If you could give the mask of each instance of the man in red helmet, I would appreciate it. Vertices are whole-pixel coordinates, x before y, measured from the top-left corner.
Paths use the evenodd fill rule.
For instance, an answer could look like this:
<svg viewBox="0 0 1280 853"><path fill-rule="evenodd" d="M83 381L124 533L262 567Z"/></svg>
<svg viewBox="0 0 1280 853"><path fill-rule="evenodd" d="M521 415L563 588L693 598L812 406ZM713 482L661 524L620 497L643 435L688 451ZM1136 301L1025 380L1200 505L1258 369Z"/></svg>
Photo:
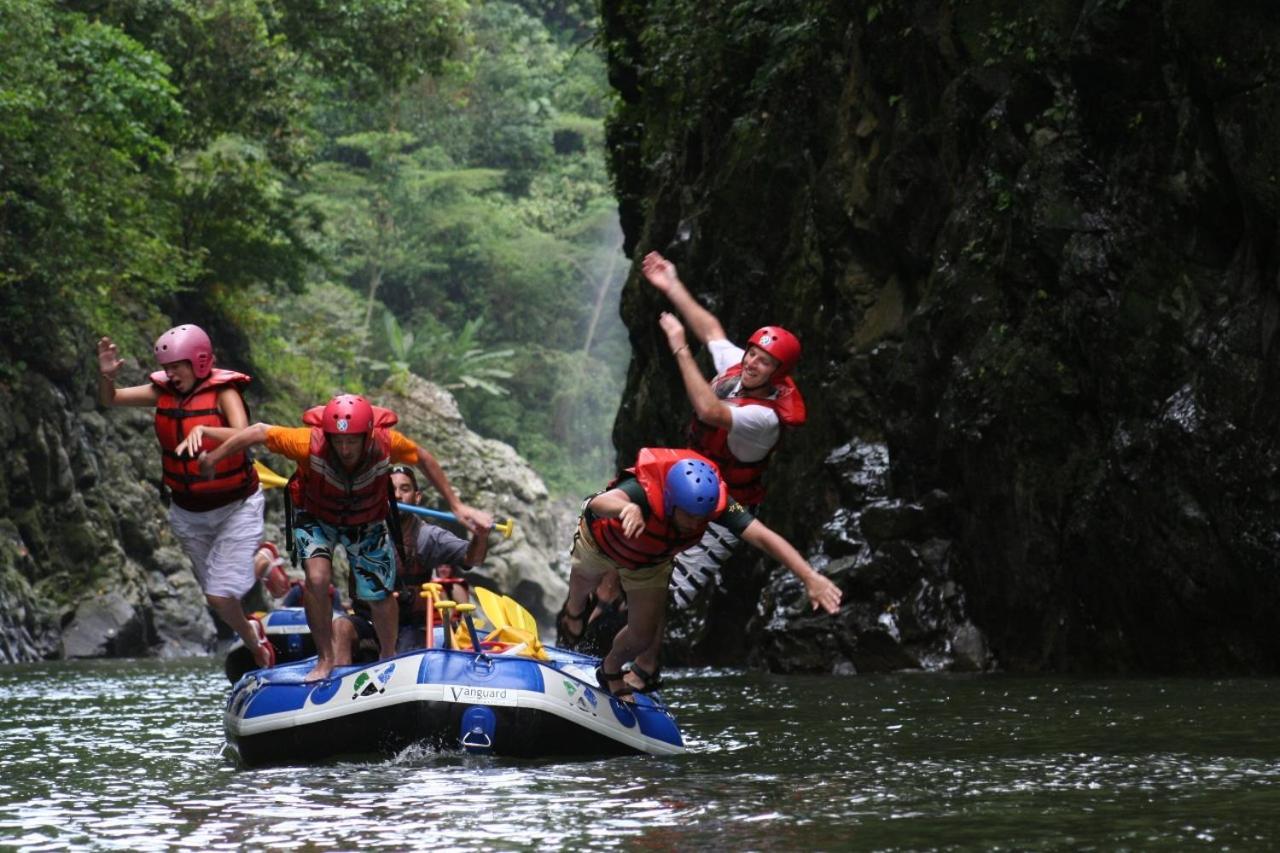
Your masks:
<svg viewBox="0 0 1280 853"><path fill-rule="evenodd" d="M805 419L804 401L789 374L800 359L800 341L782 327L766 326L753 333L745 350L730 343L718 319L694 299L677 275L675 266L655 251L642 260L642 271L651 284L666 296L711 353L718 375L709 383L703 377L685 339L684 325L672 314L663 312L659 321L675 357L694 412L688 446L716 464L730 497L752 518L765 494L762 479L768 459L786 429L801 426ZM688 607L701 591L719 583L720 568L740 542L740 531L712 521L698 541L675 555L671 578L672 598L678 608ZM803 580L811 605L832 614L838 611L843 593L827 578L813 571L796 574ZM576 609L573 587L557 621L558 639L569 646L582 636L588 616L585 608ZM645 689L644 672L655 672L660 655L661 632L655 633L652 644L637 653L625 678L628 689ZM616 586L605 572L596 594Z"/></svg>
<svg viewBox="0 0 1280 853"><path fill-rule="evenodd" d="M415 464L461 522L475 534L492 528L491 516L459 501L436 458L392 427L398 421L394 411L371 405L362 395L341 394L303 414L304 428L288 428L259 423L239 431L206 429L206 436L223 442L215 450L200 455L201 470L212 473L224 455L242 452L257 443L296 462L298 467L288 486L294 508L293 535L304 562L306 580L304 602L308 624L318 652L317 664L304 680L327 679L336 663L328 592L332 576L332 553L339 545L345 550L355 581L356 596L369 604L382 657L392 656L396 649L397 604L395 600L396 560L387 522L390 511L390 476L393 463ZM203 436L192 434L191 448L200 448Z"/></svg>
<svg viewBox="0 0 1280 853"><path fill-rule="evenodd" d="M704 379L685 339L684 324L670 313L663 313L659 321L675 359L694 411L688 445L714 461L721 471L732 496L754 515L765 495L763 476L770 457L786 431L801 426L806 418L805 403L790 374L800 359L801 345L792 333L778 326L763 326L752 335L745 350L729 342L719 320L695 300L677 274L675 265L656 252L650 252L641 263L646 279L669 299L695 336L709 350L718 374L710 383ZM677 607L686 608L703 590L717 585L721 567L737 545L739 539L722 527L713 524L701 542L678 556L674 570L672 596Z"/></svg>

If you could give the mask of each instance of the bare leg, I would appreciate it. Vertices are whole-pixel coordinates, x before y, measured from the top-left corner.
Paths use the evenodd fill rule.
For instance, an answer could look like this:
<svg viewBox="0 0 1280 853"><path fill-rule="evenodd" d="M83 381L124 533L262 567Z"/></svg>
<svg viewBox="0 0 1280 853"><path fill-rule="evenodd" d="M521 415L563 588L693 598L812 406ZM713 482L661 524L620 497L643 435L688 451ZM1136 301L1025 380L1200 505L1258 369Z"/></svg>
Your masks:
<svg viewBox="0 0 1280 853"><path fill-rule="evenodd" d="M580 636L585 626L586 620L584 610L589 597L599 582L599 577L590 577L573 568L570 573L568 596L565 606L565 612L562 618L567 634ZM575 618L571 618L570 614L583 614Z"/></svg>
<svg viewBox="0 0 1280 853"><path fill-rule="evenodd" d="M636 590L628 591L628 622L617 634L609 654L605 657L602 665L605 672L619 673L622 665L653 644L660 641L666 602L666 588Z"/></svg>
<svg viewBox="0 0 1280 853"><path fill-rule="evenodd" d="M387 658L395 655L397 634L398 606L395 598L389 596L377 601L366 601L371 610L372 618L379 645L380 658Z"/></svg>
<svg viewBox="0 0 1280 853"><path fill-rule="evenodd" d="M317 650L318 659L314 668L304 677L304 681L316 681L328 678L335 664L332 623L333 613L329 590L332 573L332 565L329 557L313 557L305 561L304 567L306 575L304 602L308 625Z"/></svg>
<svg viewBox="0 0 1280 853"><path fill-rule="evenodd" d="M335 619L332 623L333 638L332 643L334 651L335 666L345 666L351 664L353 657L353 651L359 640L355 627L348 618Z"/></svg>
<svg viewBox="0 0 1280 853"><path fill-rule="evenodd" d="M611 602L615 602L622 593L619 575L616 571L610 571L601 577L594 591L598 604L587 621L592 622L604 612L604 604Z"/></svg>
<svg viewBox="0 0 1280 853"><path fill-rule="evenodd" d="M260 643L257 635L244 613L238 600L227 596L205 595L209 605L223 622L227 624L241 639L246 649L248 649L258 667L270 666L270 655Z"/></svg>
<svg viewBox="0 0 1280 853"><path fill-rule="evenodd" d="M722 526L712 523L699 542L675 557L670 585L672 603L678 609L686 609L701 596L708 594L719 585L723 567L740 544L740 540ZM659 665L663 632L659 629L652 644L634 657L636 665L648 672L657 674ZM642 678L632 677L627 680L632 687L641 687Z"/></svg>

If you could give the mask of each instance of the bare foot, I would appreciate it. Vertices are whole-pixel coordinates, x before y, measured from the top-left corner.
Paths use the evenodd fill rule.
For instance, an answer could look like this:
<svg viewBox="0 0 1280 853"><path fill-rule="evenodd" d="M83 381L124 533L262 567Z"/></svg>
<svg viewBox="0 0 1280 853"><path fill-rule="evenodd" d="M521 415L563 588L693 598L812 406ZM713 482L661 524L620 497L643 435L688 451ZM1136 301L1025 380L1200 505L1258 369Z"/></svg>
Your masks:
<svg viewBox="0 0 1280 853"><path fill-rule="evenodd" d="M304 677L303 682L314 682L329 679L334 664L327 662L317 662L316 666Z"/></svg>

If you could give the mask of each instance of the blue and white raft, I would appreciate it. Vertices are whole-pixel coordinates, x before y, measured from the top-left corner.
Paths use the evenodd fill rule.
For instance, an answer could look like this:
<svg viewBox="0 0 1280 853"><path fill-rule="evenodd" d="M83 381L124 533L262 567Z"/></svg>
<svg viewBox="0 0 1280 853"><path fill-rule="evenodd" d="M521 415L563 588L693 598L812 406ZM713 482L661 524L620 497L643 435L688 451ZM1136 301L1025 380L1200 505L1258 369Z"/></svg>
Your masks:
<svg viewBox="0 0 1280 853"><path fill-rule="evenodd" d="M635 694L631 703L612 696L596 684L597 658L540 644L533 618L510 598L476 589L483 611L472 617L472 605L432 599L449 629L427 622L431 646L374 662L336 668L328 679L304 683L315 657L245 673L233 686L223 719L228 746L242 765L296 764L354 755L394 755L413 743L518 757L636 754L673 755L686 751L675 718L656 694ZM447 613L454 608L465 613L465 624L454 623ZM481 635L476 624L491 630Z"/></svg>
<svg viewBox="0 0 1280 853"><path fill-rule="evenodd" d="M599 660L546 646L547 660L438 648L411 651L372 664L338 668L330 679L304 684L314 659L247 673L232 689L224 719L227 743L243 766L305 763L346 755L394 755L410 744L424 742L436 747L523 757L635 754L675 755L685 751L683 740L674 717L655 695L635 694L635 703L623 702L596 686L594 672Z"/></svg>

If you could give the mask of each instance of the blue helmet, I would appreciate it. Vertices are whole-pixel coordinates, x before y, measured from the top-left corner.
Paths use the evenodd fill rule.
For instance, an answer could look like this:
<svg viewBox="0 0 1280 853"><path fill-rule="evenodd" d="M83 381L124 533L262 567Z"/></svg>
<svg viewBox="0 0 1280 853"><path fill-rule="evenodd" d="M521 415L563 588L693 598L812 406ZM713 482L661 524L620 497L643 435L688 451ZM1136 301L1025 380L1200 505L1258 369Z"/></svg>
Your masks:
<svg viewBox="0 0 1280 853"><path fill-rule="evenodd" d="M699 459L683 459L676 462L669 470L666 476L664 493L666 516L670 517L674 508L678 508L698 517L709 517L718 507L720 495L720 480L715 468L707 462Z"/></svg>

